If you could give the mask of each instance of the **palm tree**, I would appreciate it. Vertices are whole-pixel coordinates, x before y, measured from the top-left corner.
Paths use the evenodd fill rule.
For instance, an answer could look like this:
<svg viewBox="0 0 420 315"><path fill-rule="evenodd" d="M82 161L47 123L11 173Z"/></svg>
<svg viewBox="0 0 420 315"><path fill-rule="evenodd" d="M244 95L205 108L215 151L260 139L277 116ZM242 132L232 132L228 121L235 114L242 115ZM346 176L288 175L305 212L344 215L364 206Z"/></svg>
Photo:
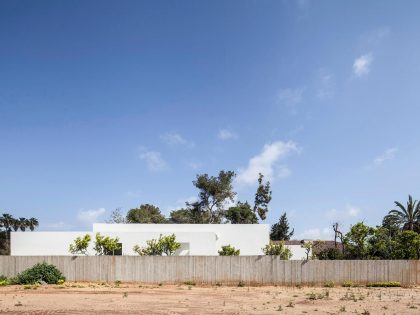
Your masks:
<svg viewBox="0 0 420 315"><path fill-rule="evenodd" d="M420 221L420 204L417 200L413 200L411 195L409 195L409 199L406 207L399 202L395 201L395 205L396 205L398 209L394 209L388 212L387 217L392 218L398 224L403 227L404 230L414 230L415 224Z"/></svg>
<svg viewBox="0 0 420 315"><path fill-rule="evenodd" d="M28 221L27 223L27 227L31 230L29 231L34 231L35 228L39 226L39 221L35 218L31 217Z"/></svg>
<svg viewBox="0 0 420 315"><path fill-rule="evenodd" d="M21 231L25 231L28 226L28 219L22 217L20 218L19 219L19 228Z"/></svg>
<svg viewBox="0 0 420 315"><path fill-rule="evenodd" d="M9 214L5 213L0 217L0 226L4 228L5 229L6 241L7 247L9 243L9 235L11 231L13 224L15 220L13 216Z"/></svg>

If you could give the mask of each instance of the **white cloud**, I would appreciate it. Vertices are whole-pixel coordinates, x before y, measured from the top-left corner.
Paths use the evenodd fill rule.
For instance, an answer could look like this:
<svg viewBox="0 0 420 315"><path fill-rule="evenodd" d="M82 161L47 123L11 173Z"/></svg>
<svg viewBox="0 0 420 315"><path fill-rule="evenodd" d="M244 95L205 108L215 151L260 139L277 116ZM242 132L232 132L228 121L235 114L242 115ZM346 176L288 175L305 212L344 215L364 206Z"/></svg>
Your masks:
<svg viewBox="0 0 420 315"><path fill-rule="evenodd" d="M99 209L82 210L79 211L77 216L78 220L83 221L81 222L92 223L97 222L98 218L104 214L105 214L106 211L105 208L97 208Z"/></svg>
<svg viewBox="0 0 420 315"><path fill-rule="evenodd" d="M368 32L362 36L362 42L366 44L373 45L379 44L384 38L388 37L391 32L391 29L387 26L383 26L383 27L376 29L372 30Z"/></svg>
<svg viewBox="0 0 420 315"><path fill-rule="evenodd" d="M228 129L221 129L220 131L219 129L218 137L219 139L224 140L237 139L238 137L239 136L230 130Z"/></svg>
<svg viewBox="0 0 420 315"><path fill-rule="evenodd" d="M323 69L320 69L318 75L319 79L318 86L317 95L316 93L317 98L322 99L327 99L333 97L334 95L335 84L334 75Z"/></svg>
<svg viewBox="0 0 420 315"><path fill-rule="evenodd" d="M369 53L356 58L353 64L353 70L354 74L358 77L361 77L368 74L370 72L370 68L371 64L373 61L373 57L372 53Z"/></svg>
<svg viewBox="0 0 420 315"><path fill-rule="evenodd" d="M313 228L305 230L294 237L296 239L303 239L322 240L332 240L334 236L333 228L329 227L325 227L323 228Z"/></svg>
<svg viewBox="0 0 420 315"><path fill-rule="evenodd" d="M168 168L168 166L166 162L162 157L160 153L161 152L145 150L147 149L141 147L141 151L138 157L146 163L147 167L150 171L160 171L164 170Z"/></svg>
<svg viewBox="0 0 420 315"><path fill-rule="evenodd" d="M171 146L184 145L192 147L194 146L194 142L187 140L178 133L172 132L168 132L170 133L166 133L160 136L160 139L168 145Z"/></svg>
<svg viewBox="0 0 420 315"><path fill-rule="evenodd" d="M200 162L195 161L191 161L187 163L187 166L192 169L194 170L198 170L198 169L202 168L203 164Z"/></svg>
<svg viewBox="0 0 420 315"><path fill-rule="evenodd" d="M361 211L360 209L351 205L347 205L343 210L338 210L334 208L328 211L327 212L327 217L332 220L337 221L341 221L357 217Z"/></svg>
<svg viewBox="0 0 420 315"><path fill-rule="evenodd" d="M388 149L382 154L374 159L373 162L373 166L378 167L382 165L386 161L394 159L396 154L398 151L398 149L394 147Z"/></svg>
<svg viewBox="0 0 420 315"><path fill-rule="evenodd" d="M292 141L286 142L278 141L271 144L264 145L262 152L250 159L247 167L239 170L236 182L243 185L252 185L257 182L258 174L262 173L267 179L272 181L276 178L286 177L290 174L290 170L285 165L278 165L278 162L288 156L289 154L301 151L297 144Z"/></svg>
<svg viewBox="0 0 420 315"><path fill-rule="evenodd" d="M197 196L190 196L190 197L178 199L175 203L166 207L167 211L168 212L186 207L186 203L193 203L199 200Z"/></svg>
<svg viewBox="0 0 420 315"><path fill-rule="evenodd" d="M303 96L304 88L297 88L293 89L289 88L284 88L286 89L281 89L278 95L278 102L283 105L287 107L290 111L291 113L296 114L297 110L296 106L300 103L302 102Z"/></svg>

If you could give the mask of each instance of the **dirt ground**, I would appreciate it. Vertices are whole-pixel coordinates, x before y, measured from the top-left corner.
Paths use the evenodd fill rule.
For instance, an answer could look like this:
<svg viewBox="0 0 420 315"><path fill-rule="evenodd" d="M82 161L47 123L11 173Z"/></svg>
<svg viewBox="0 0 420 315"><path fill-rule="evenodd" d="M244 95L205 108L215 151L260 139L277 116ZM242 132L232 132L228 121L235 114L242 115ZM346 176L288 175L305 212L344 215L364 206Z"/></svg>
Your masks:
<svg viewBox="0 0 420 315"><path fill-rule="evenodd" d="M420 287L410 288L361 288L283 287L268 286L260 287L245 287L221 286L205 287L190 285L167 285L157 286L132 284L66 283L62 285L28 286L14 286L0 287L0 314L160 314L347 314L420 314Z"/></svg>

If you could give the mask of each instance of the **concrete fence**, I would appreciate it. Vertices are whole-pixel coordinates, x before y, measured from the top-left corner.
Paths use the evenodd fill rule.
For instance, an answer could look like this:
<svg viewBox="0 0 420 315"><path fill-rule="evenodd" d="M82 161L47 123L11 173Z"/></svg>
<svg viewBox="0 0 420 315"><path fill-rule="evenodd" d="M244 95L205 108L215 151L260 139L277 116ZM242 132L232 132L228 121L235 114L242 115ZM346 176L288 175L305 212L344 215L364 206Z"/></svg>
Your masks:
<svg viewBox="0 0 420 315"><path fill-rule="evenodd" d="M181 256L171 257L151 256L147 257L135 256L0 256L0 275L13 276L39 262L45 261L58 267L69 281L119 281L150 283L179 283L190 281L197 283L214 284L236 284L241 281L246 284L309 285L323 284L327 281L332 281L337 284L349 281L360 284L379 281L398 281L404 285L411 285L420 284L420 261L412 260L351 260L321 261L317 260L309 261L284 261L275 256L236 256L232 257L210 256Z"/></svg>

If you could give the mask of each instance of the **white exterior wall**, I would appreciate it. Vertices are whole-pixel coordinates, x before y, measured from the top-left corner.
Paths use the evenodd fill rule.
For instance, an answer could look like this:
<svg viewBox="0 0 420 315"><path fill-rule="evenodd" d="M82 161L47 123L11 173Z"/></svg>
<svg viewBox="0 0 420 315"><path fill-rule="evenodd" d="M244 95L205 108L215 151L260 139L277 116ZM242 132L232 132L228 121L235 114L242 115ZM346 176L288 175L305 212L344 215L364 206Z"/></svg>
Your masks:
<svg viewBox="0 0 420 315"><path fill-rule="evenodd" d="M240 255L259 255L263 254L262 250L269 242L269 225L265 224L93 224L93 233L100 232L101 234L110 233L133 232L151 232L156 233L158 239L160 234L165 235L175 233L178 240L178 233L189 233L191 241L200 233L211 233L215 236L213 244L203 243L198 244L201 249L196 248L190 250L190 255L217 255L222 246L226 245L230 245L240 250Z"/></svg>
<svg viewBox="0 0 420 315"><path fill-rule="evenodd" d="M175 234L177 241L181 243L181 250L176 254L181 255L218 255L218 250L224 245L231 245L240 250L241 255L262 255L262 249L269 241L269 226L262 224L249 224L243 225L219 224L93 224L93 232L11 232L11 255L71 255L68 250L70 245L76 237L82 237L86 234L91 235L92 239L88 253L94 255L93 245L96 232L100 232L103 236L118 237L122 245L123 255L137 255L132 250L135 245L145 246L147 240L156 239L161 235Z"/></svg>
<svg viewBox="0 0 420 315"><path fill-rule="evenodd" d="M290 249L292 253L291 261L292 260L302 260L306 259L306 254L305 249L300 246L302 245L286 245L286 247ZM309 257L311 257L312 253L312 249L310 253L309 252Z"/></svg>

